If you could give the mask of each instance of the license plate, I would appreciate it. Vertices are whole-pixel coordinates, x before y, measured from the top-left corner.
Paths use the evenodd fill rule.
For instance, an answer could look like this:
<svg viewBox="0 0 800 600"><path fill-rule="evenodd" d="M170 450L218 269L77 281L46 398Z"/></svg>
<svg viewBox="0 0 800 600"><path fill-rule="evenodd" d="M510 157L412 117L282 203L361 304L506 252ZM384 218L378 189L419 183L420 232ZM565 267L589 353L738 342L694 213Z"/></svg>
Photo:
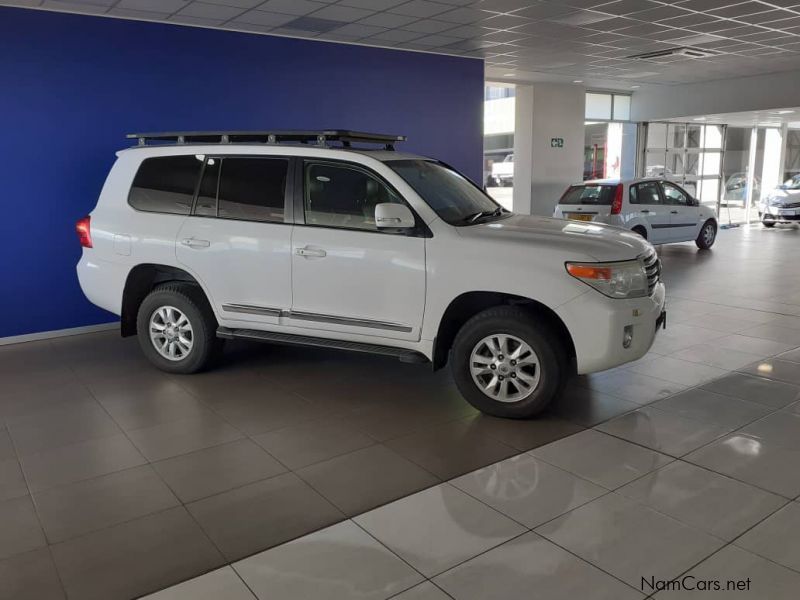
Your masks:
<svg viewBox="0 0 800 600"><path fill-rule="evenodd" d="M589 214L571 213L567 214L568 219L582 221L592 221L593 215Z"/></svg>
<svg viewBox="0 0 800 600"><path fill-rule="evenodd" d="M797 213L797 211L792 209L785 209L779 211L780 215L785 216L795 216Z"/></svg>

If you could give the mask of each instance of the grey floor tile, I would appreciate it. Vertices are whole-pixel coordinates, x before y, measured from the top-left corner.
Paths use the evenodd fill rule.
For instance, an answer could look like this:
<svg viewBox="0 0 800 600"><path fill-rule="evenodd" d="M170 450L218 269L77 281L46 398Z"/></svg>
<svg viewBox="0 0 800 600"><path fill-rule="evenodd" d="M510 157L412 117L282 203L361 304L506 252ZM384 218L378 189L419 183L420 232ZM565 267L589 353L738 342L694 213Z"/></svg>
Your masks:
<svg viewBox="0 0 800 600"><path fill-rule="evenodd" d="M129 431L127 435L145 457L151 461L157 461L232 441L243 437L242 433L211 412L207 411L189 418L163 423L150 427Z"/></svg>
<svg viewBox="0 0 800 600"><path fill-rule="evenodd" d="M161 423L200 416L207 411L206 406L186 391L176 382L170 379L157 379L155 382L134 387L131 386L95 393L96 398L121 428L128 430L150 427Z"/></svg>
<svg viewBox="0 0 800 600"><path fill-rule="evenodd" d="M800 462L800 449L783 447L779 443L739 433L735 433L724 437L684 457L684 460L783 496L789 498L794 498L800 495L800 471L797 467Z"/></svg>
<svg viewBox="0 0 800 600"><path fill-rule="evenodd" d="M683 360L707 365L727 370L732 370L742 367L762 358L761 354L750 353L717 346L716 347L713 342L708 344L699 344L676 352L670 355L675 358Z"/></svg>
<svg viewBox="0 0 800 600"><path fill-rule="evenodd" d="M30 551L45 546L46 540L35 511L34 506L29 495L0 502L0 550L0 560L14 555Z"/></svg>
<svg viewBox="0 0 800 600"><path fill-rule="evenodd" d="M60 542L89 532L170 508L179 504L178 500L150 466L145 465L95 478L35 493L34 499L41 521L50 543Z"/></svg>
<svg viewBox="0 0 800 600"><path fill-rule="evenodd" d="M313 486L318 491L347 515L352 516L433 485L439 482L437 478L425 470L382 445L375 445L298 470L298 475Z"/></svg>
<svg viewBox="0 0 800 600"><path fill-rule="evenodd" d="M759 322L749 321L736 315L726 315L714 311L701 315L693 316L681 322L690 326L707 328L726 333L737 333L743 330L757 326Z"/></svg>
<svg viewBox="0 0 800 600"><path fill-rule="evenodd" d="M755 363L739 370L743 372L793 384L800 385L800 370L797 363L785 360L781 360L776 358L770 358ZM800 330L796 332L800 335Z"/></svg>
<svg viewBox="0 0 800 600"><path fill-rule="evenodd" d="M188 504L187 508L228 560L236 560L314 531L343 519L343 515L323 497L292 473L286 473L272 478L244 486Z"/></svg>
<svg viewBox="0 0 800 600"><path fill-rule="evenodd" d="M258 392L251 389L239 394L232 394L212 403L214 410L236 427L248 435L256 435L260 433L281 429L325 416L318 408L308 401L291 391L281 390L265 396Z"/></svg>
<svg viewBox="0 0 800 600"><path fill-rule="evenodd" d="M535 527L606 493L605 489L532 456L524 454L507 459L452 480L451 484L509 517L531 528Z"/></svg>
<svg viewBox="0 0 800 600"><path fill-rule="evenodd" d="M10 436L7 430L3 426L2 418L0 421L0 462L11 459L15 459L17 455Z"/></svg>
<svg viewBox="0 0 800 600"><path fill-rule="evenodd" d="M564 439L533 450L529 453L534 456L608 489L613 489L673 461L671 457L627 442L594 430L587 430Z"/></svg>
<svg viewBox="0 0 800 600"><path fill-rule="evenodd" d="M393 597L393 600L451 600L451 596L442 591L439 587L428 581L426 581L398 595Z"/></svg>
<svg viewBox="0 0 800 600"><path fill-rule="evenodd" d="M793 600L797 598L797 591L800 587L800 574L757 556L733 545L729 545L691 570L688 574L692 576L692 581L720 581L722 586L727 586L729 580L743 588L732 588L722 587L722 592L714 593L700 589L673 591L665 591L656 595L657 600L700 600L714 596L747 600Z"/></svg>
<svg viewBox="0 0 800 600"><path fill-rule="evenodd" d="M713 424L730 429L741 427L770 413L774 410L769 407L737 398L722 395L699 388L694 388L653 403L650 407L689 419Z"/></svg>
<svg viewBox="0 0 800 600"><path fill-rule="evenodd" d="M255 596L231 567L226 566L145 597L141 600L257 600Z"/></svg>
<svg viewBox="0 0 800 600"><path fill-rule="evenodd" d="M353 520L369 533L419 571L429 578L512 538L526 531L525 528L489 507L448 484L442 484L396 501L357 517Z"/></svg>
<svg viewBox="0 0 800 600"><path fill-rule="evenodd" d="M602 373L589 376L586 384L591 388L607 394L611 394L637 404L647 404L653 401L669 396L685 389L685 385L667 381L653 377L624 370L620 370L609 373Z"/></svg>
<svg viewBox="0 0 800 600"><path fill-rule="evenodd" d="M771 414L742 428L740 432L747 435L778 444L782 447L800 450L800 414L790 411L779 411Z"/></svg>
<svg viewBox="0 0 800 600"><path fill-rule="evenodd" d="M783 360L800 363L800 347L795 349L781 354L776 357L777 358Z"/></svg>
<svg viewBox="0 0 800 600"><path fill-rule="evenodd" d="M46 383L46 376L40 379L41 374L37 374L34 382L27 381L22 385L13 386L4 375L3 380L4 389L0 391L0 422L4 419L12 419L69 406L73 404L93 400L90 392L84 385L76 382L62 383Z"/></svg>
<svg viewBox="0 0 800 600"><path fill-rule="evenodd" d="M800 330L786 327L781 325L763 324L738 332L743 335L766 339L796 346L800 345Z"/></svg>
<svg viewBox="0 0 800 600"><path fill-rule="evenodd" d="M23 456L37 453L86 440L112 436L122 432L96 401L91 400L29 415L8 419L8 427L18 454Z"/></svg>
<svg viewBox="0 0 800 600"><path fill-rule="evenodd" d="M800 503L796 502L789 503L735 541L736 545L745 549L796 571L800 571L800 537L798 533L800 529Z"/></svg>
<svg viewBox="0 0 800 600"><path fill-rule="evenodd" d="M673 413L647 406L597 426L598 430L672 456L679 457L708 443L728 433L732 428L686 418Z"/></svg>
<svg viewBox="0 0 800 600"><path fill-rule="evenodd" d="M470 424L471 429L480 430L498 441L519 451L526 451L546 444L583 430L584 427L555 416L547 415L540 415L533 419L524 419L520 420L499 418L478 413L461 421Z"/></svg>
<svg viewBox="0 0 800 600"><path fill-rule="evenodd" d="M14 458L0 461L0 501L27 495L29 491L20 466L18 461Z"/></svg>
<svg viewBox="0 0 800 600"><path fill-rule="evenodd" d="M759 355L763 357L769 357L784 352L793 347L793 345L777 341L744 335L735 334L713 340L713 345L721 348L725 348Z"/></svg>
<svg viewBox="0 0 800 600"><path fill-rule="evenodd" d="M800 386L742 373L732 373L724 377L709 382L700 387L709 391L739 398L777 409L781 408L800 399Z"/></svg>
<svg viewBox="0 0 800 600"><path fill-rule="evenodd" d="M568 385L562 394L551 405L550 411L562 418L585 427L590 427L604 421L608 420L637 408L639 404L587 388L574 385Z"/></svg>
<svg viewBox="0 0 800 600"><path fill-rule="evenodd" d="M650 361L630 368L629 371L662 379L687 386L697 385L727 374L726 370L715 367L677 359L667 356L656 358Z"/></svg>
<svg viewBox="0 0 800 600"><path fill-rule="evenodd" d="M457 600L482 600L486 598L508 599L525 598L540 598L550 600L571 600L588 597L594 600L631 600L645 597L625 584L536 534L529 532L464 563L435 578L435 582Z"/></svg>
<svg viewBox="0 0 800 600"><path fill-rule="evenodd" d="M317 598L330 600L359 598L365 600L384 600L421 582L424 578L417 572L351 521L345 521L235 563L234 568L259 598L274 600L295 600L301 598Z"/></svg>
<svg viewBox="0 0 800 600"><path fill-rule="evenodd" d="M25 457L20 461L31 491L40 491L47 488L70 483L99 476L146 463L145 459L124 434L87 441Z"/></svg>
<svg viewBox="0 0 800 600"><path fill-rule="evenodd" d="M113 598L130 598L153 592L172 584L201 574L222 564L223 559L199 527L182 506L94 532L87 535L51 546L56 566L69 598L79 598L83 600L109 600Z"/></svg>
<svg viewBox="0 0 800 600"><path fill-rule="evenodd" d="M639 589L642 577L653 576L657 579L670 580L721 547L725 542L617 494L613 493L601 497L536 529L538 533L560 546Z"/></svg>
<svg viewBox="0 0 800 600"><path fill-rule="evenodd" d="M285 467L250 440L243 439L182 455L154 463L153 466L178 497L185 503L216 494L250 483L269 478L286 471Z"/></svg>
<svg viewBox="0 0 800 600"><path fill-rule="evenodd" d="M786 503L784 498L679 460L616 490L620 494L647 505L686 524L728 541L734 538Z"/></svg>
<svg viewBox="0 0 800 600"><path fill-rule="evenodd" d="M360 449L375 444L374 440L351 425L346 418L330 418L311 421L290 427L253 436L254 441L291 469L297 469Z"/></svg>
<svg viewBox="0 0 800 600"><path fill-rule="evenodd" d="M46 547L23 554L18 554L10 558L0 561L0 600L64 600L65 596L49 551Z"/></svg>
<svg viewBox="0 0 800 600"><path fill-rule="evenodd" d="M386 442L387 446L399 454L440 478L445 480L516 454L517 450L500 442L495 438L490 436L481 428L475 426L471 418L465 420L443 424L422 432L403 436Z"/></svg>

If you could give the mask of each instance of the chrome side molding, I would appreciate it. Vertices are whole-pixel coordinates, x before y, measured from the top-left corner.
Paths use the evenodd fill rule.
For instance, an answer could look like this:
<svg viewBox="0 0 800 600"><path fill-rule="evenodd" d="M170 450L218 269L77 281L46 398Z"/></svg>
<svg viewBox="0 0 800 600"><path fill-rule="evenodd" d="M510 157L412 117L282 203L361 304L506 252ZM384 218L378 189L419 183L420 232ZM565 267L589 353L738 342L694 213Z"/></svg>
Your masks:
<svg viewBox="0 0 800 600"><path fill-rule="evenodd" d="M223 311L228 312L250 314L278 317L283 316L289 312L277 308L263 307L251 305L239 304L223 304L222 307Z"/></svg>
<svg viewBox="0 0 800 600"><path fill-rule="evenodd" d="M328 315L313 313L242 304L222 304L222 310L227 312L276 317L287 317L291 319L304 321L325 323L402 332L411 332L413 328L407 325L396 323L365 319Z"/></svg>

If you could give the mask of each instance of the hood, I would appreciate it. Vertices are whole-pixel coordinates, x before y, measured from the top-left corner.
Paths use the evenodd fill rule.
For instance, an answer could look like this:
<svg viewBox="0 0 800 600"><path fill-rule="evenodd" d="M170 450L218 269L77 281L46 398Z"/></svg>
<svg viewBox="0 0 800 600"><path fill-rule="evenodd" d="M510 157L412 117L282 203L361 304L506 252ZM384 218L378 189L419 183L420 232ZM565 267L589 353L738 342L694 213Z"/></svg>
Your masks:
<svg viewBox="0 0 800 600"><path fill-rule="evenodd" d="M583 260L587 258L599 262L630 260L648 252L653 247L639 235L628 230L599 223L571 221L546 217L523 215L514 215L497 221L459 228L459 234L466 237L493 238L510 242L545 247L552 250L561 250L566 254L575 254L574 258L567 257L566 260Z"/></svg>
<svg viewBox="0 0 800 600"><path fill-rule="evenodd" d="M769 201L771 205L779 206L783 204L793 204L800 201L800 189L775 188L765 200Z"/></svg>

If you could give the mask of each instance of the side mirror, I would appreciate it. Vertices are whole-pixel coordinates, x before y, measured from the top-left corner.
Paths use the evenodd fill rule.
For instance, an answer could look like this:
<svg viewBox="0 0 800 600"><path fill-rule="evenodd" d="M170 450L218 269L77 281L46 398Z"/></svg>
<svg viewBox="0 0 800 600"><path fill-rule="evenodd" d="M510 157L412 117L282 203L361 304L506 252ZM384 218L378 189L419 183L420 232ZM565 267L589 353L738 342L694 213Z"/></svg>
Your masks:
<svg viewBox="0 0 800 600"><path fill-rule="evenodd" d="M375 221L377 229L408 229L412 228L416 225L414 216L408 207L402 204L396 203L380 203L375 206Z"/></svg>

